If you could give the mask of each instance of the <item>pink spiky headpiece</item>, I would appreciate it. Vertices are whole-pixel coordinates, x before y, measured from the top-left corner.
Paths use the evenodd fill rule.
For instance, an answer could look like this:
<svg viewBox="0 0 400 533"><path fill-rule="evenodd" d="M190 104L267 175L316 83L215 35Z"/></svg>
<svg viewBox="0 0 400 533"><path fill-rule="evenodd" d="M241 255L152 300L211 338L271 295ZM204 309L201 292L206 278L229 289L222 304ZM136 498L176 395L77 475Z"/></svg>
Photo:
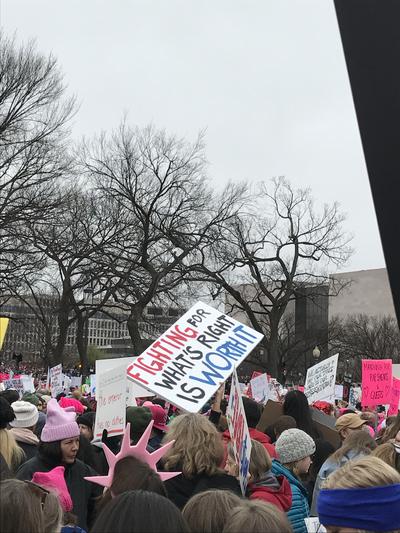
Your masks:
<svg viewBox="0 0 400 533"><path fill-rule="evenodd" d="M120 450L115 456L105 444L103 444L103 449L109 466L109 470L107 476L99 476L85 477L84 479L108 488L110 487L113 481L115 466L117 462L125 457L132 456L148 464L160 477L162 481L172 478L180 474L180 472L158 472L156 465L163 455L170 449L174 442L173 440L153 452L148 452L146 448L150 437L153 424L152 419L137 444L132 446L130 443L130 423L127 424L124 433Z"/></svg>

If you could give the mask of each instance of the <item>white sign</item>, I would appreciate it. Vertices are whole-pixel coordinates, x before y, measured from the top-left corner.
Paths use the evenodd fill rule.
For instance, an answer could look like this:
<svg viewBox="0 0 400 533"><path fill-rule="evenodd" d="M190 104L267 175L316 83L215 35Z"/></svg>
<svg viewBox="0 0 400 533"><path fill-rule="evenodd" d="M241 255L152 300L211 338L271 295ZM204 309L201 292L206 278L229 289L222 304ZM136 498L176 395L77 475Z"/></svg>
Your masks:
<svg viewBox="0 0 400 533"><path fill-rule="evenodd" d="M310 404L314 403L315 401L322 400L332 403L334 403L335 395L335 384L338 359L338 354L335 355L324 360L308 369L307 373L304 393L307 397Z"/></svg>
<svg viewBox="0 0 400 533"><path fill-rule="evenodd" d="M122 358L117 358L96 360L95 365L96 374L97 376L105 371L111 370L111 369L119 367L123 365L126 367L137 359L136 357L126 357ZM132 398L149 397L154 395L151 391L136 383L131 380L127 380L127 397L128 405L136 405L136 403L131 403L133 402Z"/></svg>
<svg viewBox="0 0 400 533"><path fill-rule="evenodd" d="M392 376L397 378L400 379L400 364L392 364Z"/></svg>
<svg viewBox="0 0 400 533"><path fill-rule="evenodd" d="M156 394L182 409L191 412L198 412L218 388L220 384L230 376L235 366L240 364L262 339L262 334L259 333L204 303L198 302L132 363L127 367L128 378L148 388Z"/></svg>
<svg viewBox="0 0 400 533"><path fill-rule="evenodd" d="M71 387L78 387L78 388L82 386L82 376L72 376L71 379Z"/></svg>
<svg viewBox="0 0 400 533"><path fill-rule="evenodd" d="M335 385L335 400L342 400L343 398L343 385Z"/></svg>
<svg viewBox="0 0 400 533"><path fill-rule="evenodd" d="M126 369L123 365L102 373L98 377L97 382L97 404L95 426L95 438L101 437L104 429L106 429L108 436L113 436L122 434L125 428L126 410Z"/></svg>
<svg viewBox="0 0 400 533"><path fill-rule="evenodd" d="M362 391L361 387L350 387L349 394L349 398L348 407L351 408L356 408L356 404L360 402L361 402Z"/></svg>
<svg viewBox="0 0 400 533"><path fill-rule="evenodd" d="M63 385L64 391L68 393L70 392L70 388L72 383L72 379L67 375L64 375L63 381Z"/></svg>
<svg viewBox="0 0 400 533"><path fill-rule="evenodd" d="M251 450L251 440L248 428L242 400L237 374L235 369L233 374L229 400L226 412L229 431L237 465L239 466L239 480L243 496L245 496L247 484Z"/></svg>
<svg viewBox="0 0 400 533"><path fill-rule="evenodd" d="M63 384L62 365L60 364L50 368L50 381L51 393L52 397L56 397L59 393L63 392Z"/></svg>
<svg viewBox="0 0 400 533"><path fill-rule="evenodd" d="M267 374L262 374L257 376L250 381L252 396L255 401L265 404L268 400L269 396L269 386Z"/></svg>
<svg viewBox="0 0 400 533"><path fill-rule="evenodd" d="M24 393L34 393L35 391L34 381L32 377L31 376L23 375L22 374L21 379L22 385Z"/></svg>
<svg viewBox="0 0 400 533"><path fill-rule="evenodd" d="M91 374L90 377L90 395L91 397L95 397L96 395L96 376L95 374Z"/></svg>

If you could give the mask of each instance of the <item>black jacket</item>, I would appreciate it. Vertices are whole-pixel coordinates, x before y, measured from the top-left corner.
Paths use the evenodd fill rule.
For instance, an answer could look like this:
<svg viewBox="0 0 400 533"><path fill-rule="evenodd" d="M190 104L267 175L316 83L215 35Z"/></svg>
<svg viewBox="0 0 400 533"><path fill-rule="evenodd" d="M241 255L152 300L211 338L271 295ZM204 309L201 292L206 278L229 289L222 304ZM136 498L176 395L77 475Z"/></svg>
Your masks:
<svg viewBox="0 0 400 533"><path fill-rule="evenodd" d="M205 474L199 474L191 478L186 478L181 474L175 477L165 481L165 484L169 499L178 506L181 510L193 495L212 489L229 490L237 495L241 496L241 492L239 482L234 477L223 473L212 475L211 477Z"/></svg>
<svg viewBox="0 0 400 533"><path fill-rule="evenodd" d="M23 450L25 454L25 458L23 461L25 462L31 459L36 456L38 449L37 445L33 444L30 444L19 441L17 441L18 446L23 449Z"/></svg>
<svg viewBox="0 0 400 533"><path fill-rule="evenodd" d="M66 484L73 502L73 512L77 517L78 525L82 528L87 530L94 517L95 498L101 495L102 491L101 487L83 479L87 476L95 476L96 472L90 467L77 459L74 464L68 465L62 464L65 468L65 476ZM34 472L47 472L60 465L48 462L42 456L38 455L23 464L17 471L16 478L22 480L31 480Z"/></svg>

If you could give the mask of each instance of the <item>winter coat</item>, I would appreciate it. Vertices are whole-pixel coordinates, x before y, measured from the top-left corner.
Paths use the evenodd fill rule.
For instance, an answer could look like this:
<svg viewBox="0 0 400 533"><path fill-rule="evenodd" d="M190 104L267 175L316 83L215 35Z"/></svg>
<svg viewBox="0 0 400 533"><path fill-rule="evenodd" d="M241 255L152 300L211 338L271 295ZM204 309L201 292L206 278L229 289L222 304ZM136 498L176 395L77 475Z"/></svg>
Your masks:
<svg viewBox="0 0 400 533"><path fill-rule="evenodd" d="M102 491L101 487L85 480L84 477L89 476L95 476L96 472L87 465L77 459L73 464L62 464L65 468L65 481L73 502L73 508L72 512L77 518L77 525L84 529L88 530L88 524L93 518L95 499L101 495ZM31 480L34 472L47 472L60 465L59 463L51 463L39 454L23 464L17 471L16 478L22 480Z"/></svg>
<svg viewBox="0 0 400 533"><path fill-rule="evenodd" d="M260 480L255 483L249 483L248 488L249 498L261 500L272 504L284 512L286 512L290 510L292 503L292 493L289 481L283 475L275 476L270 470L264 474Z"/></svg>
<svg viewBox="0 0 400 533"><path fill-rule="evenodd" d="M274 445L270 443L270 438L265 434L258 430L254 428L249 428L250 438L257 441L261 443L270 455L271 459L275 458L276 460L278 457ZM226 443L230 441L230 434L228 429L223 434L223 438Z"/></svg>
<svg viewBox="0 0 400 533"><path fill-rule="evenodd" d="M167 491L168 497L178 508L182 509L190 498L194 495L212 489L229 490L241 497L241 491L239 483L236 478L221 472L208 477L205 473L196 475L192 478L188 478L181 474L164 482Z"/></svg>
<svg viewBox="0 0 400 533"><path fill-rule="evenodd" d="M329 475L337 470L349 461L357 459L362 457L365 455L362 453L357 453L351 450L347 454L343 456L339 462L334 461L329 457L323 464L317 476L314 488L312 500L311 513L310 511L311 516L318 516L317 508L319 493L321 489L323 483Z"/></svg>
<svg viewBox="0 0 400 533"><path fill-rule="evenodd" d="M278 461L273 459L272 467L272 471L276 476L283 475L289 482L292 492L292 504L290 509L287 513L287 517L291 523L294 533L307 533L307 529L304 520L305 518L309 517L309 507L306 488L302 484L293 473Z"/></svg>

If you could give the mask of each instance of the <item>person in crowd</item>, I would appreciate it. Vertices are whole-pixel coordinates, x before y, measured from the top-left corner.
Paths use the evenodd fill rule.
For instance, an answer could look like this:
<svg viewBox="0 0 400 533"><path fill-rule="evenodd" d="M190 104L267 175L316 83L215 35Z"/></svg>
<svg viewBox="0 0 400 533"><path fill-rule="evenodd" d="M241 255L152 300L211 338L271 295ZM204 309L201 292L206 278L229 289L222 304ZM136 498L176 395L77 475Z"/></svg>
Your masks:
<svg viewBox="0 0 400 533"><path fill-rule="evenodd" d="M272 504L282 511L285 512L289 511L292 505L292 492L289 482L285 476L281 475L276 476L271 472L272 464L272 460L261 443L252 440L252 444L249 469L250 479L249 477L248 490L250 499L258 499Z"/></svg>
<svg viewBox="0 0 400 533"><path fill-rule="evenodd" d="M61 397L58 403L63 408L72 407L77 415L81 415L85 412L85 408L84 407L80 401L74 398L65 397Z"/></svg>
<svg viewBox="0 0 400 533"><path fill-rule="evenodd" d="M25 460L25 454L22 448L17 443L11 431L7 429L9 425L15 418L15 414L11 406L4 397L0 397L0 453L3 457L7 465L11 472L15 472L23 461Z"/></svg>
<svg viewBox="0 0 400 533"><path fill-rule="evenodd" d="M256 429L261 417L262 412L259 404L252 399L246 397L242 397L243 405L250 436L251 439L261 443L269 454L271 458L277 458L275 447L271 442L270 438L264 433ZM230 434L228 429L223 434L224 440L227 444L230 440Z"/></svg>
<svg viewBox="0 0 400 533"><path fill-rule="evenodd" d="M274 435L275 437L274 442L277 442L276 441L279 437L285 430L290 429L297 428L297 424L295 419L291 416L287 415L283 415L278 418L273 426Z"/></svg>
<svg viewBox="0 0 400 533"><path fill-rule="evenodd" d="M148 407L141 407L131 406L126 409L126 423L130 425L130 432L131 444L136 444L142 436L149 424L152 419L152 413ZM152 451L154 449L150 446L148 446L148 451Z"/></svg>
<svg viewBox="0 0 400 533"><path fill-rule="evenodd" d="M31 403L23 401L17 401L12 404L12 408L16 417L10 423L11 428L10 431L18 444L23 450L27 461L36 455L39 442L38 438L34 432L39 415L37 408Z"/></svg>
<svg viewBox="0 0 400 533"><path fill-rule="evenodd" d="M357 430L349 433L342 446L331 456L327 459L321 467L317 477L314 489L311 510L311 514L316 517L317 513L317 506L319 494L321 487L329 475L336 471L348 462L365 456L370 454L377 446L373 438L366 432L362 430Z"/></svg>
<svg viewBox="0 0 400 533"><path fill-rule="evenodd" d="M275 533L293 533L292 528L285 514L277 509L271 504L255 500L250 501L243 501L241 505L232 510L223 530L223 533L258 533L262 532Z"/></svg>
<svg viewBox="0 0 400 533"><path fill-rule="evenodd" d="M47 420L42 432L37 455L22 465L19 469L16 478L24 480L31 480L35 472L47 472L58 466L64 466L66 483L73 502L73 512L77 517L79 526L85 529L93 514L95 499L101 492L98 487L84 480L85 476L97 475L94 470L76 458L79 448L79 427L75 419L75 413L66 411L59 406L56 400L52 398L47 405Z"/></svg>
<svg viewBox="0 0 400 533"><path fill-rule="evenodd" d="M143 407L148 408L150 411L154 422L153 425L151 437L149 441L149 445L155 450L161 447L162 440L168 428L167 425L167 413L161 405L155 404L149 401L143 402Z"/></svg>
<svg viewBox="0 0 400 533"><path fill-rule="evenodd" d="M400 443L396 443L393 439L393 441L387 442L379 446L373 451L371 455L379 458L384 461L400 473Z"/></svg>
<svg viewBox="0 0 400 533"><path fill-rule="evenodd" d="M400 529L400 474L394 469L377 457L368 456L357 460L349 462L328 477L321 490L318 502L318 514L320 521L325 527L328 533L355 533L376 532L397 533Z"/></svg>
<svg viewBox="0 0 400 533"><path fill-rule="evenodd" d="M115 496L131 490L140 490L154 492L166 497L167 493L165 486L160 477L148 464L141 461L133 456L128 456L121 459L116 463L112 483L110 487L104 492L98 506L101 511L109 501Z"/></svg>
<svg viewBox="0 0 400 533"><path fill-rule="evenodd" d="M342 441L344 441L349 434L355 431L361 430L367 422L366 420L362 420L359 415L353 413L349 413L341 416L336 420L335 427L339 434Z"/></svg>
<svg viewBox="0 0 400 533"><path fill-rule="evenodd" d="M400 411L389 426L388 424L382 439L382 443L384 443L394 439L400 442Z"/></svg>
<svg viewBox="0 0 400 533"><path fill-rule="evenodd" d="M46 421L46 415L43 409L43 401L42 403L42 409L39 413L38 419L34 431L35 435L39 438L42 430ZM39 395L32 393L27 393L23 395L22 400L31 404L38 408L40 401ZM46 407L47 409L47 404Z"/></svg>
<svg viewBox="0 0 400 533"><path fill-rule="evenodd" d="M295 420L298 428L308 434L314 440L318 439L322 437L315 423L313 422L310 409L307 398L304 393L298 390L292 390L287 393L283 405L283 411L284 415L292 416Z"/></svg>
<svg viewBox="0 0 400 533"><path fill-rule="evenodd" d="M104 508L97 518L90 533L172 533L189 533L189 528L185 520L177 507L170 501L166 498L153 492L138 490L133 491L128 491L113 498Z"/></svg>
<svg viewBox="0 0 400 533"><path fill-rule="evenodd" d="M101 439L94 439L94 433L95 419L96 413L89 411L91 412L85 412L77 417L77 422L80 429L80 444L77 458L93 468L97 472L100 474L105 474L108 469L107 463L104 454Z"/></svg>
<svg viewBox="0 0 400 533"><path fill-rule="evenodd" d="M5 399L9 404L11 407L11 404L20 399L19 393L16 390L12 389L7 389L5 390L0 392L0 397Z"/></svg>
<svg viewBox="0 0 400 533"><path fill-rule="evenodd" d="M287 514L293 528L296 533L306 533L307 529L303 520L309 516L308 494L306 489L300 480L300 476L307 474L311 464L311 457L315 451L315 442L308 434L301 430L297 429L289 429L282 433L276 443L276 450L279 457L279 461L273 459L272 471L276 476L282 475L288 479L292 492L292 505Z"/></svg>
<svg viewBox="0 0 400 533"><path fill-rule="evenodd" d="M0 531L3 533L59 533L61 529L62 517L62 510L56 495L36 484L13 479L0 482Z"/></svg>
<svg viewBox="0 0 400 533"><path fill-rule="evenodd" d="M307 476L303 476L302 481L307 490L308 496L308 500L311 508L312 502L313 494L319 471L325 462L336 450L334 446L329 442L320 438L315 441L316 449L314 454L312 457L312 463Z"/></svg>
<svg viewBox="0 0 400 533"><path fill-rule="evenodd" d="M0 452L0 481L2 481L6 479L9 479L13 477L11 471L6 462L2 454Z"/></svg>
<svg viewBox="0 0 400 533"><path fill-rule="evenodd" d="M82 435L90 442L93 440L94 436L95 412L85 412L77 417L77 422L79 426L81 435Z"/></svg>
<svg viewBox="0 0 400 533"><path fill-rule="evenodd" d="M225 473L221 468L224 456L224 447L220 435L214 425L205 417L199 414L182 414L175 418L169 426L169 430L165 435L163 443L175 441L164 457L164 467L166 471L181 471L181 474L165 482L169 498L181 509L193 495L211 489L225 489L230 490L239 495L241 494L238 481L233 477Z"/></svg>
<svg viewBox="0 0 400 533"><path fill-rule="evenodd" d="M222 532L226 523L230 516L233 509L241 505L242 501L237 495L225 490L208 490L192 497L185 506L182 512L184 518L187 522L191 531L197 533L211 533Z"/></svg>

